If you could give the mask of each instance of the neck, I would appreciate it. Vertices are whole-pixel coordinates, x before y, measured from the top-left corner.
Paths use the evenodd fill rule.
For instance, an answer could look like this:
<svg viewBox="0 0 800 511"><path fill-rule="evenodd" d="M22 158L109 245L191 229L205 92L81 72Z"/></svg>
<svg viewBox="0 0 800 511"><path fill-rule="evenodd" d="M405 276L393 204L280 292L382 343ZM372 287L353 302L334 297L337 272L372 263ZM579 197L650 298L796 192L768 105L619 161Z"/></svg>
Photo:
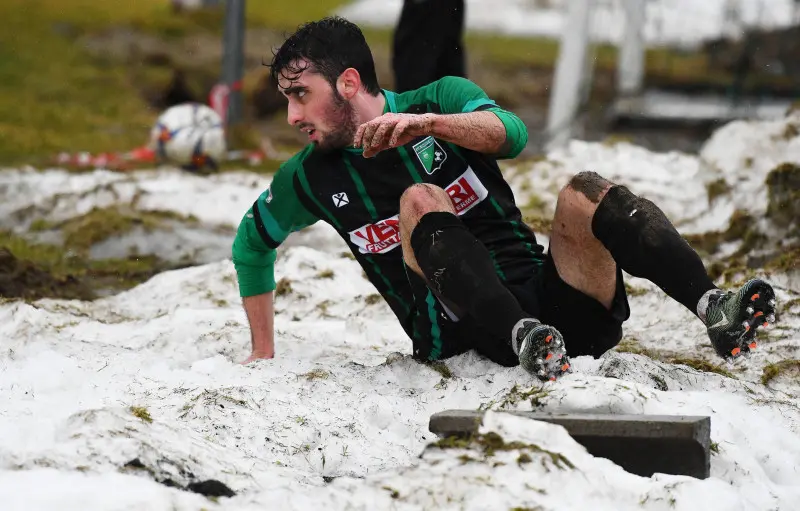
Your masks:
<svg viewBox="0 0 800 511"><path fill-rule="evenodd" d="M362 91L353 101L353 105L357 114L359 124L360 123L365 123L383 114L385 106L386 100L385 96L381 93L376 96L374 96Z"/></svg>

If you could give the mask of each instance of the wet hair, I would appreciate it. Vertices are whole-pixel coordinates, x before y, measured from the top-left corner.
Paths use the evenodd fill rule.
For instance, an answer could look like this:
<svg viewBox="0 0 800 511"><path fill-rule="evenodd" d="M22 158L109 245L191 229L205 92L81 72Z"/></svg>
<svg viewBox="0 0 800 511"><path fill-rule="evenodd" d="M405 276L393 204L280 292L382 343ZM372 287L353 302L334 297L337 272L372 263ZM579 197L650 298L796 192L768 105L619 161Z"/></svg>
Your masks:
<svg viewBox="0 0 800 511"><path fill-rule="evenodd" d="M305 69L322 75L336 91L336 80L348 67L358 70L364 89L374 97L380 93L373 57L370 49L359 27L355 24L341 17L334 16L301 25L294 34L288 37L274 54L271 64L267 64L270 69L270 77L275 84L280 77L292 81L296 80ZM299 63L302 59L308 63Z"/></svg>

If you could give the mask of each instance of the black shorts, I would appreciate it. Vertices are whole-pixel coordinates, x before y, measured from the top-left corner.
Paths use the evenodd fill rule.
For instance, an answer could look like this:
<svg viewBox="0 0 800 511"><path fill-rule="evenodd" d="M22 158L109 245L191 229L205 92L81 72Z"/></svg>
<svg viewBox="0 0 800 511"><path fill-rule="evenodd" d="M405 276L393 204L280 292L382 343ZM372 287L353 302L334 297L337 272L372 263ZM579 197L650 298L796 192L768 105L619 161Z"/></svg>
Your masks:
<svg viewBox="0 0 800 511"><path fill-rule="evenodd" d="M621 270L617 271L616 293L610 309L606 309L601 303L570 286L562 280L549 253L541 268L526 281L505 285L519 301L523 309L544 324L555 327L563 336L568 355L572 357L590 355L596 358L618 344L622 336L622 324L631 315ZM414 357L420 360L436 360L448 358L473 349L497 363L506 366L518 366L518 359L510 345L511 331L503 339L489 333L470 316L456 318L432 293L422 278L411 271L406 270L414 294L415 308L411 325Z"/></svg>

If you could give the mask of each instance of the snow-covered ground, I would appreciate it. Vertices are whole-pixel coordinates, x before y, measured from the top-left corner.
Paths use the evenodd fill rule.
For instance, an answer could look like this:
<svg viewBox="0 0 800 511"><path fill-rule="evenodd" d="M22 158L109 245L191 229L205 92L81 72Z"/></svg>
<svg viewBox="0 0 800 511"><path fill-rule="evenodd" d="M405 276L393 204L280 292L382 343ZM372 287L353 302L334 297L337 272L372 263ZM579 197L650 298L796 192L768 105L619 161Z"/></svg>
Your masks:
<svg viewBox="0 0 800 511"><path fill-rule="evenodd" d="M643 34L648 44L654 46L666 45L691 46L705 40L727 35L739 37L744 26L781 27L791 25L794 20L794 0L710 0L646 0L646 21ZM567 0L466 0L466 30L490 32L527 36L561 37ZM340 14L355 22L376 26L395 27L404 0L357 0L339 10ZM592 0L591 32L593 40L616 43L621 40L625 24L621 0ZM726 19L726 5L737 7L738 14Z"/></svg>
<svg viewBox="0 0 800 511"><path fill-rule="evenodd" d="M800 388L797 373L779 376L766 387L760 383L761 370L769 362L800 358L800 302L780 309L779 321L749 360L732 368L735 379L653 360L643 355L610 352L600 359L574 358L574 373L544 386L536 403L518 393L541 386L520 368L501 368L470 353L447 361L452 377L410 360L410 345L385 304L372 299L375 292L332 229L320 224L290 238L277 263L277 277L288 279L291 289L276 299L276 359L244 366L237 364L248 356L249 334L230 260L164 273L127 292L94 301L0 301L0 508L5 510L228 509L480 509L737 510L795 509L800 499ZM603 145L576 141L540 162L507 169L521 205L535 193L550 211L558 189L575 171L594 170L657 202L686 234L725 228L735 205L762 216L767 202L763 178L778 162L799 160L800 138L780 136L796 118L771 122L730 124L714 135L699 157L677 153L656 154L627 144ZM176 211L216 225L233 227L270 179L244 172L203 178L168 169L122 174L99 171L78 175L59 171L6 170L0 174L2 216L20 218L19 211L59 220L124 201L143 209ZM558 426L536 423L498 413L503 409L532 409L549 411L709 415L714 449L709 480L660 474L647 478L631 475L607 460L592 457ZM716 362L700 322L646 281L630 278L632 314L625 335L647 348ZM488 407L484 429L564 455L574 467L554 465L549 455L527 450L534 463L517 463L521 451L499 452L486 461L478 449L466 454L480 461L463 463L465 450L429 447L435 437L427 430L429 415L444 409ZM213 478L229 486L237 495L214 500L156 482L168 480L180 486ZM781 305L798 298L800 291L784 275L773 275ZM709 206L704 184L723 178L732 190Z"/></svg>

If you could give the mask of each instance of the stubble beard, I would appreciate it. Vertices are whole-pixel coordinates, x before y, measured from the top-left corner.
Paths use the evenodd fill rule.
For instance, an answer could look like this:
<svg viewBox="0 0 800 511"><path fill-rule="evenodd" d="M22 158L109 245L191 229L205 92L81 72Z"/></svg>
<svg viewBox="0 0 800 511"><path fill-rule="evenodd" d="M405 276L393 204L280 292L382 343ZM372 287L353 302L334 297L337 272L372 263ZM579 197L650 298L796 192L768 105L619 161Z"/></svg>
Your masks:
<svg viewBox="0 0 800 511"><path fill-rule="evenodd" d="M353 106L346 100L334 89L332 92L332 103L327 116L327 121L331 127L335 127L329 132L324 134L316 144L317 149L324 152L329 152L341 149L352 145L357 126L355 112Z"/></svg>

